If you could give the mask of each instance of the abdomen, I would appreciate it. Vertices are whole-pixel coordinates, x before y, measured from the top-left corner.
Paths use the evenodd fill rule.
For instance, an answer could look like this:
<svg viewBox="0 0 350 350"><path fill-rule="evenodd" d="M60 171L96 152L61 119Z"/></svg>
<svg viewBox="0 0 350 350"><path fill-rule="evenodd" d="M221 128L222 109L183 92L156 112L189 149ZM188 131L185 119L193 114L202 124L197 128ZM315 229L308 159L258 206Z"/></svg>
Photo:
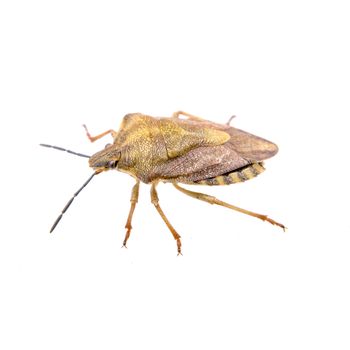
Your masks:
<svg viewBox="0 0 350 350"><path fill-rule="evenodd" d="M255 163L249 164L241 168L231 172L227 173L214 177L196 181L190 183L192 184L207 185L211 186L220 185L228 185L232 184L246 181L251 179L262 173L265 169L262 162Z"/></svg>

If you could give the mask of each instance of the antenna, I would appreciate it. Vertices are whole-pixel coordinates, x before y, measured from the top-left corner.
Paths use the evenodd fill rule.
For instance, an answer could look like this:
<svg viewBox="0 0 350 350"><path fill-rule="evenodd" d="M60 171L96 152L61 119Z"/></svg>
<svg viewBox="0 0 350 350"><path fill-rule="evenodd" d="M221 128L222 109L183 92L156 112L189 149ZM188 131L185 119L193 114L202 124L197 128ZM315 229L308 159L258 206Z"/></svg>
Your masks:
<svg viewBox="0 0 350 350"><path fill-rule="evenodd" d="M75 152L67 149L65 149L61 147L45 144L41 144L39 145L44 147L51 148L58 150L67 152L71 154L76 155L81 157L90 158L90 156L80 153Z"/></svg>
<svg viewBox="0 0 350 350"><path fill-rule="evenodd" d="M51 234L56 227L61 219L63 215L68 209L74 200L83 189L92 179L95 175L99 174L99 172L94 172L89 178L80 188L77 192L75 192L73 196L67 203L63 209L61 213L57 218L50 230L50 232Z"/></svg>

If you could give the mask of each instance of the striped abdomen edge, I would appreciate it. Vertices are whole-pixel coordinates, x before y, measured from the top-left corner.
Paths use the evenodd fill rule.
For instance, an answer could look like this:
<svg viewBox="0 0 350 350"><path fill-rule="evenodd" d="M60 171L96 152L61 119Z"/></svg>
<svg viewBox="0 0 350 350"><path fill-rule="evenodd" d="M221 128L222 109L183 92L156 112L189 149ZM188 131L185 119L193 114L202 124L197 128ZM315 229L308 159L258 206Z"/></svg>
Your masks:
<svg viewBox="0 0 350 350"><path fill-rule="evenodd" d="M262 162L257 163L253 163L229 173L218 176L194 182L197 184L213 186L214 185L228 185L232 184L246 181L255 177L264 171L265 169Z"/></svg>

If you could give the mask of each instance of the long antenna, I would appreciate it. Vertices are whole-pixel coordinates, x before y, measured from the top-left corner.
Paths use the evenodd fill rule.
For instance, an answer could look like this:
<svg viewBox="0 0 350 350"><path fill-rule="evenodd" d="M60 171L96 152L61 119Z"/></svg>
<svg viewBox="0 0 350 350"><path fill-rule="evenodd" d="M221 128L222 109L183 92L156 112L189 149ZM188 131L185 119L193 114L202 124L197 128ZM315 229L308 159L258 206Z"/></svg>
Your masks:
<svg viewBox="0 0 350 350"><path fill-rule="evenodd" d="M71 154L76 155L81 157L90 158L90 156L80 153L75 152L67 149L65 149L61 147L45 144L41 144L39 145L44 147L51 148L58 150L67 152Z"/></svg>
<svg viewBox="0 0 350 350"><path fill-rule="evenodd" d="M89 178L73 196L68 202L63 209L61 213L57 218L50 230L50 233L52 233L54 229L55 229L62 217L64 213L65 213L72 203L77 196L87 184L91 181L93 177L99 173L100 172L94 172Z"/></svg>

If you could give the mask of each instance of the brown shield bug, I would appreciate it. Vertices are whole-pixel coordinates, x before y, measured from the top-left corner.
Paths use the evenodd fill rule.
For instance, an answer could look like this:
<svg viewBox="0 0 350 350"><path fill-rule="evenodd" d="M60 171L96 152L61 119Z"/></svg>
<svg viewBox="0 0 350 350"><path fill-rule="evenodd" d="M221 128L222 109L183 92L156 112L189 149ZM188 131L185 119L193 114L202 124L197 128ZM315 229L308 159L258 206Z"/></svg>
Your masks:
<svg viewBox="0 0 350 350"><path fill-rule="evenodd" d="M172 234L177 243L177 252L181 255L181 243L180 236L168 220L160 206L156 187L159 182L171 183L176 189L187 195L211 204L216 204L249 215L278 226L285 230L285 226L273 220L267 216L243 209L224 202L212 196L183 188L179 184L216 186L217 185L228 185L245 181L255 177L264 171L263 161L275 155L279 148L272 142L230 126L231 119L225 124L219 124L180 111L175 113L169 118L157 118L138 113L128 114L123 118L119 131L109 130L96 136L91 136L84 124L89 141L93 142L109 134L113 137L113 143L108 145L103 149L90 157L86 155L70 151L59 147L43 144L42 146L55 148L80 156L89 158L89 165L95 171L90 177L68 202L54 223L50 231L53 231L75 198L94 176L108 170L119 170L132 176L136 181L131 193L131 205L126 225L126 234L123 243L125 247L130 235L133 215L138 199L140 181L151 185L151 201ZM180 118L180 114L186 118Z"/></svg>

